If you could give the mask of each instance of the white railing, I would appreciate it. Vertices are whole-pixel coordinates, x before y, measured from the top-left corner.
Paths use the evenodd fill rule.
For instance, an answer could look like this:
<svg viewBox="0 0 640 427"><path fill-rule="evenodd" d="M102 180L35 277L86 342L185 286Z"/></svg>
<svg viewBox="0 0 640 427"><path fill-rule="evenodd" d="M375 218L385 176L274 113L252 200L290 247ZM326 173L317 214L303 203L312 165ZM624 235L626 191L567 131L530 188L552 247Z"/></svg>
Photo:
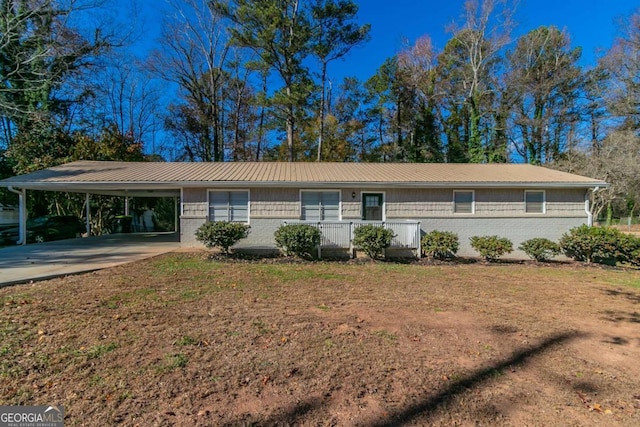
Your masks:
<svg viewBox="0 0 640 427"><path fill-rule="evenodd" d="M369 225L382 226L393 231L394 237L391 244L390 249L404 249L415 250L418 257L420 257L421 251L420 245L421 235L420 222L407 220L389 221L320 221L288 220L283 224L305 224L317 227L321 232L321 242L317 252L320 258L322 249L347 249L353 254L352 242L354 235L354 229L362 225Z"/></svg>

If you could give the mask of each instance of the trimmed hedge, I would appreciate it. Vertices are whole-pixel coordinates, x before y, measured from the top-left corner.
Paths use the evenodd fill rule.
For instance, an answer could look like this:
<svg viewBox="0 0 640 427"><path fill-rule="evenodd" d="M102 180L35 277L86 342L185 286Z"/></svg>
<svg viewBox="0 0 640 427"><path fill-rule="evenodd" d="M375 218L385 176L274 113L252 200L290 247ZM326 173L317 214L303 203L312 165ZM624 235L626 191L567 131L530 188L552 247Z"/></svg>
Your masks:
<svg viewBox="0 0 640 427"><path fill-rule="evenodd" d="M274 234L276 245L287 255L292 255L304 258L313 258L316 250L321 241L321 233L318 228L307 224L287 224L279 227Z"/></svg>
<svg viewBox="0 0 640 427"><path fill-rule="evenodd" d="M195 234L197 240L201 242L208 248L212 248L217 247L221 249L223 253L228 254L230 247L242 239L247 237L250 229L248 224L219 221L213 222L206 222L198 228Z"/></svg>
<svg viewBox="0 0 640 427"><path fill-rule="evenodd" d="M545 238L533 238L521 243L518 249L523 251L531 258L537 261L546 261L560 254L561 250L559 244Z"/></svg>
<svg viewBox="0 0 640 427"><path fill-rule="evenodd" d="M482 257L487 261L496 261L500 256L513 252L513 243L508 239L499 237L494 235L492 236L474 236L470 238L472 248Z"/></svg>
<svg viewBox="0 0 640 427"><path fill-rule="evenodd" d="M457 234L452 232L434 230L431 232L424 235L421 240L421 247L423 255L438 259L452 258L455 257L459 248L459 239Z"/></svg>
<svg viewBox="0 0 640 427"><path fill-rule="evenodd" d="M369 224L360 226L354 229L354 237L352 242L355 248L359 250L363 250L370 258L377 259L381 257L384 250L390 246L393 238L395 237L392 230L386 229L382 226L377 226Z"/></svg>

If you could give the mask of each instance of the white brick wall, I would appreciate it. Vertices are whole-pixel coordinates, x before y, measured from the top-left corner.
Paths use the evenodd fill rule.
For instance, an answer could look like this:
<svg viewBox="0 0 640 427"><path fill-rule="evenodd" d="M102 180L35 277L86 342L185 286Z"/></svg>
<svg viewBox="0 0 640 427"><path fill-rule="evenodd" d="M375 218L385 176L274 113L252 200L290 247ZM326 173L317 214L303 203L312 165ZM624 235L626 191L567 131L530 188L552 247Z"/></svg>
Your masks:
<svg viewBox="0 0 640 427"><path fill-rule="evenodd" d="M205 217L186 217L182 216L180 220L180 241L182 247L203 247L202 244L195 239L195 232L201 225L205 223L206 219Z"/></svg>
<svg viewBox="0 0 640 427"><path fill-rule="evenodd" d="M458 255L463 256L477 256L476 252L471 248L469 240L474 235L495 235L508 238L512 241L514 249L513 253L504 257L515 259L526 259L527 255L517 249L520 244L526 240L537 237L544 237L557 242L563 234L572 228L586 223L586 218L560 218L546 217L524 218L476 218L472 217L444 218L411 218L420 221L423 234L434 230L455 232L459 236L460 248ZM284 221L279 219L253 219L251 223L251 229L248 237L239 242L236 248L264 250L276 250L273 234ZM183 247L203 247L200 243L196 241L194 235L196 230L206 220L203 218L182 218L181 223L181 241Z"/></svg>
<svg viewBox="0 0 640 427"><path fill-rule="evenodd" d="M464 256L477 256L476 252L471 248L469 238L476 235L495 235L508 238L513 242L514 253L504 257L515 258L527 258L526 254L516 249L520 244L529 239L539 237L547 238L557 242L569 229L587 223L586 214L585 217L577 217L573 218L565 217L556 218L552 217L504 218L476 218L472 217L460 218L420 218L422 230L426 233L434 230L443 231L449 231L457 233L460 241L460 249L457 255Z"/></svg>
<svg viewBox="0 0 640 427"><path fill-rule="evenodd" d="M280 219L251 219L250 222L251 229L247 238L240 241L235 247L240 248L271 249L276 249L274 238L274 233L279 226L284 222ZM206 218L182 218L181 219L181 247L203 247L203 245L195 239L195 232L206 220Z"/></svg>

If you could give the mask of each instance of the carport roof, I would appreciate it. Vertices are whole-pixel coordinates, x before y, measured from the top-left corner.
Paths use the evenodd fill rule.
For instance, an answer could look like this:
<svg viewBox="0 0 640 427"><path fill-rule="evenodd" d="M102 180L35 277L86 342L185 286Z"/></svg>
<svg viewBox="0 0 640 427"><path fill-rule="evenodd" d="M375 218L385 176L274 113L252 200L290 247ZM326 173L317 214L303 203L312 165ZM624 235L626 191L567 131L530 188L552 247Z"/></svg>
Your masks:
<svg viewBox="0 0 640 427"><path fill-rule="evenodd" d="M458 164L402 163L251 162L202 163L170 162L137 162L78 161L2 180L0 186L29 189L105 193L138 192L148 196L168 194L174 195L183 187L206 187L223 185L227 187L283 186L336 187L342 186L437 187L449 186L462 187L508 187L531 188L541 187L588 188L608 186L606 182L578 175L526 164Z"/></svg>

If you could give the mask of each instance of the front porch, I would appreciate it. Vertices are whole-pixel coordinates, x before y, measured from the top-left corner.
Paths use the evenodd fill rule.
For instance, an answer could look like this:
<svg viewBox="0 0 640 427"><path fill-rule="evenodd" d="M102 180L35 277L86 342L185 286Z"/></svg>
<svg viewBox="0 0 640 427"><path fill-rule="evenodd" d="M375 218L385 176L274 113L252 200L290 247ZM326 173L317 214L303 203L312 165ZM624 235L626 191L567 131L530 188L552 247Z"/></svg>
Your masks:
<svg viewBox="0 0 640 427"><path fill-rule="evenodd" d="M355 256L355 249L352 243L354 236L354 230L360 226L367 225L382 226L393 231L394 235L391 245L388 249L393 250L403 250L414 251L416 257L420 258L421 254L421 230L420 221L403 220L389 221L319 221L287 220L282 224L305 224L313 226L319 229L321 233L321 242L318 248L318 257L321 258L323 251L347 250L350 256Z"/></svg>

